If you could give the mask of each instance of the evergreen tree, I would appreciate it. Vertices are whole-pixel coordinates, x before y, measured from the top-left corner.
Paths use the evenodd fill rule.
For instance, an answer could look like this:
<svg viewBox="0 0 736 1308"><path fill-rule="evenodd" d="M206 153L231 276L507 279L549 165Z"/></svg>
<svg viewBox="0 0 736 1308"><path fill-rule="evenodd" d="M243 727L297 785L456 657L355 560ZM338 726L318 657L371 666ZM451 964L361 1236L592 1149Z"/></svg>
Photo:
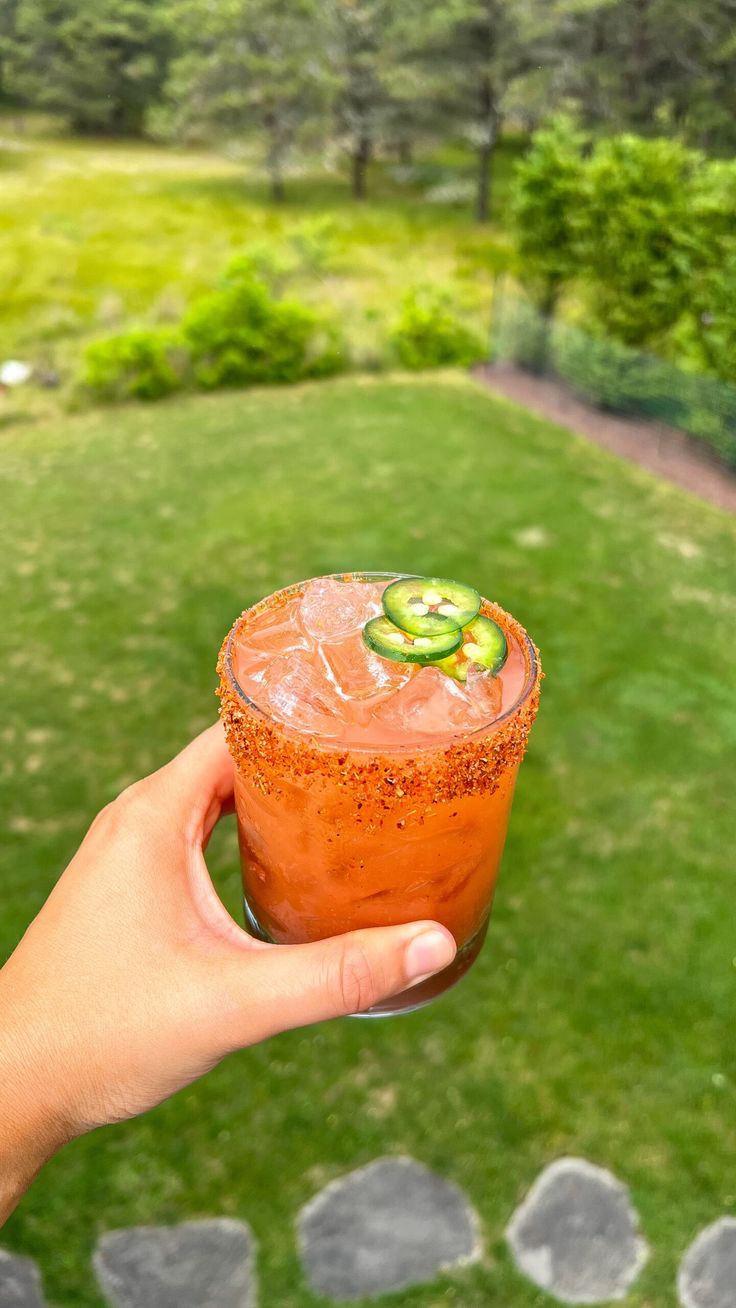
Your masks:
<svg viewBox="0 0 736 1308"><path fill-rule="evenodd" d="M0 7L0 102L6 98L7 91L6 84L6 64L8 55L12 52L18 5L18 0L2 0Z"/></svg>
<svg viewBox="0 0 736 1308"><path fill-rule="evenodd" d="M389 48L387 37L391 10L389 0L333 0L329 11L331 28L330 53L336 88L335 104L338 130L345 144L351 163L351 180L353 195L359 200L366 195L367 168L379 139L385 134L389 120L391 98L389 84Z"/></svg>
<svg viewBox="0 0 736 1308"><path fill-rule="evenodd" d="M565 22L565 61L567 89L578 99L585 120L614 130L628 126L640 132L678 134L703 148L727 151L736 147L736 0L698 0L697 5L686 0L597 0L592 7L568 13Z"/></svg>
<svg viewBox="0 0 736 1308"><path fill-rule="evenodd" d="M166 107L154 115L154 124L159 134L179 136L224 133L239 136L261 133L265 148L265 161L274 200L283 199L285 163L296 144L324 113L329 82L327 64L321 52L325 42L317 0L218 0L216 7L205 0L185 0L171 7L171 17L182 53L174 59L166 89Z"/></svg>
<svg viewBox="0 0 736 1308"><path fill-rule="evenodd" d="M170 42L157 0L19 0L13 33L6 43L6 90L36 107L64 115L76 131L84 132L134 133L140 131L148 105L160 94Z"/></svg>
<svg viewBox="0 0 736 1308"><path fill-rule="evenodd" d="M443 122L445 134L460 131L472 142L477 154L477 188L476 215L481 222L489 217L492 205L492 164L502 119L504 99L515 80L545 59L554 25L542 7L542 0L419 0L413 10L415 36L409 60L421 68L425 99L435 121Z"/></svg>

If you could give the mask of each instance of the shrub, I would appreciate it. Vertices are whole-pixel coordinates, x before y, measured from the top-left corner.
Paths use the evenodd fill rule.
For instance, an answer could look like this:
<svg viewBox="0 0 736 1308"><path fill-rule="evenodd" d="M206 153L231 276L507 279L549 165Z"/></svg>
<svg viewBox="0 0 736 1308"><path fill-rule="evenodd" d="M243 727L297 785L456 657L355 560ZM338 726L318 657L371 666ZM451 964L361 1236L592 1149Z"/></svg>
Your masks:
<svg viewBox="0 0 736 1308"><path fill-rule="evenodd" d="M288 241L296 256L301 269L308 274L314 276L326 275L337 268L338 264L336 256L335 244L339 229L335 217L324 214L316 217L304 219L288 233Z"/></svg>
<svg viewBox="0 0 736 1308"><path fill-rule="evenodd" d="M575 217L580 195L584 165L583 154L585 139L568 117L560 116L550 126L535 133L530 149L515 169L512 208L520 267L520 279L535 305L545 313L552 313L562 289L579 272L575 244Z"/></svg>
<svg viewBox="0 0 736 1308"><path fill-rule="evenodd" d="M173 331L163 328L153 329L139 328L94 342L87 347L84 358L83 384L99 401L112 402L129 399L156 400L179 389L183 384L186 368L186 354L180 337Z"/></svg>
<svg viewBox="0 0 736 1308"><path fill-rule="evenodd" d="M695 276L704 259L702 226L695 218L702 157L675 141L625 134L600 141L585 166L576 217L575 251L592 322L624 344L634 347L655 346L689 306Z"/></svg>
<svg viewBox="0 0 736 1308"><path fill-rule="evenodd" d="M183 333L191 355L195 384L204 389L265 383L286 383L339 371L345 364L345 355L338 345L336 328L327 328L319 314L296 301L275 299L246 258L232 261L220 288L196 301L184 318Z"/></svg>
<svg viewBox="0 0 736 1308"><path fill-rule="evenodd" d="M469 366L485 354L485 344L481 337L464 323L454 312L447 297L438 293L412 291L405 297L401 314L390 330L389 341L392 350L403 367L414 371L453 365Z"/></svg>
<svg viewBox="0 0 736 1308"><path fill-rule="evenodd" d="M571 326L559 325L553 332L553 350L555 369L582 397L604 409L665 422L705 441L726 461L736 467L736 388L714 378L687 371L668 361L653 355L631 350L615 341L593 337Z"/></svg>

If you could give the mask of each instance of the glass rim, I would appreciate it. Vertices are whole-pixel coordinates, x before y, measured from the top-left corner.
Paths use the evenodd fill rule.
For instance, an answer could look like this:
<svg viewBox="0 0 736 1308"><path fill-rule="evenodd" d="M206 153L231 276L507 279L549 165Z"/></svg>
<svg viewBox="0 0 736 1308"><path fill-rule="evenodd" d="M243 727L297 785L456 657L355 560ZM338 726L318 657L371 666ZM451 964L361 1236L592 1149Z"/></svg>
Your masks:
<svg viewBox="0 0 736 1308"><path fill-rule="evenodd" d="M240 684L233 669L233 642L244 619L260 606L277 597L298 594L310 581L326 579L348 582L352 581L393 580L419 577L419 574L355 570L335 573L323 574L288 584L263 597L241 613L232 625L226 640L224 652L224 667L231 688L249 710L290 738L310 747L342 753L404 755L424 755L433 754L493 732L521 710L529 699L540 678L540 667L534 644L525 629L514 619L523 634L522 647L528 661L528 673L522 688L513 704L502 714L470 730L446 733L430 743L354 744L301 731L268 712L249 695ZM492 603L483 596L483 602Z"/></svg>

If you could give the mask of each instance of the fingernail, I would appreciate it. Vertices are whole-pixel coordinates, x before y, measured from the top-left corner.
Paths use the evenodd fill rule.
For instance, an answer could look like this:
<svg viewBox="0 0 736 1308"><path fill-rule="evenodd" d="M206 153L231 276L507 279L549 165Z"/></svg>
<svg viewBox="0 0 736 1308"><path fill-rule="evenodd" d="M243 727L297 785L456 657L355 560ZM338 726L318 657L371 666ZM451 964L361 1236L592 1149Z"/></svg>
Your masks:
<svg viewBox="0 0 736 1308"><path fill-rule="evenodd" d="M408 944L405 954L405 965L408 980L415 981L434 974L450 964L455 956L456 949L451 937L435 929L430 929L419 934Z"/></svg>

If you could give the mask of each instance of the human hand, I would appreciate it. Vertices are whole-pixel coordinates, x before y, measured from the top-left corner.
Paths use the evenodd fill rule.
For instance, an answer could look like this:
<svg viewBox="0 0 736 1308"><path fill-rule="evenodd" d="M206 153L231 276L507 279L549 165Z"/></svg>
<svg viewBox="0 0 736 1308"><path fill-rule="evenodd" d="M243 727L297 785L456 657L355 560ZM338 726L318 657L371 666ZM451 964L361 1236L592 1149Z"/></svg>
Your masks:
<svg viewBox="0 0 736 1308"><path fill-rule="evenodd" d="M232 809L232 764L219 723L204 732L165 767L126 790L96 817L80 848L0 974L0 1222L41 1166L64 1142L95 1127L142 1113L205 1073L228 1053L284 1030L365 1009L452 962L456 946L448 930L432 922L360 931L313 944L276 946L256 941L234 923L217 896L207 871L203 852L219 816Z"/></svg>

